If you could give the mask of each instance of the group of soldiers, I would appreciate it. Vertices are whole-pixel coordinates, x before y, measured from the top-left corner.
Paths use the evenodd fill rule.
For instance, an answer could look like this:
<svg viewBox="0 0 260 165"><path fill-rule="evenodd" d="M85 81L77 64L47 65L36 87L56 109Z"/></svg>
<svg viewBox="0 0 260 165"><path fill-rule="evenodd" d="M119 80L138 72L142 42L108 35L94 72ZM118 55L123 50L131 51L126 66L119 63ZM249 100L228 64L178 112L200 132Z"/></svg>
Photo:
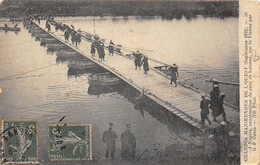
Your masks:
<svg viewBox="0 0 260 165"><path fill-rule="evenodd" d="M140 70L142 65L143 65L143 69L145 74L147 74L148 70L149 72L149 67L148 58L140 53L138 50L136 53L134 51L133 55L135 58L134 62L135 66L135 68L136 70L138 66L139 70Z"/></svg>
<svg viewBox="0 0 260 165"><path fill-rule="evenodd" d="M122 144L121 151L121 158L124 160L133 160L135 157L136 139L133 133L131 133L130 129L131 125L130 124L126 124L126 131L123 132L120 139ZM108 125L108 130L106 130L103 134L102 140L106 145L105 150L105 154L107 161L109 157L109 155L110 155L113 161L114 158L115 148L117 136L115 132L112 129L113 125L114 124L110 122Z"/></svg>
<svg viewBox="0 0 260 165"><path fill-rule="evenodd" d="M79 43L80 45L81 39L81 35L77 32L73 29L75 28L70 28L68 25L67 28L65 32L64 33L65 41L68 41L70 36L71 36L71 41L73 45L75 41L75 43L76 47Z"/></svg>
<svg viewBox="0 0 260 165"><path fill-rule="evenodd" d="M203 128L205 125L205 121L206 119L211 126L211 123L208 117L209 113L209 109L213 110L212 111L213 121L217 122L216 118L220 115L222 115L224 123L225 122L227 122L226 118L226 114L224 110L224 105L223 107L225 95L224 93L220 93L219 85L215 83L214 82L212 91L210 93L210 99L209 101L206 97L206 95L202 95L202 101L200 102L201 116L201 120Z"/></svg>
<svg viewBox="0 0 260 165"><path fill-rule="evenodd" d="M79 43L80 45L81 40L81 36L78 32L74 30L74 26L72 24L71 27L65 24L59 23L54 21L54 19L48 18L45 25L45 28L47 28L49 32L51 29L50 23L51 25L52 23L55 27L55 29L56 31L61 30L63 32L64 32L65 41L69 41L69 37L71 37L71 41L73 45L75 43L76 47ZM39 25L41 19L38 16L38 20L37 18Z"/></svg>
<svg viewBox="0 0 260 165"><path fill-rule="evenodd" d="M104 42L100 41L98 36L96 36L95 35L94 40L91 45L91 49L90 53L92 54L92 58L96 57L95 56L96 51L97 51L99 58L102 61L104 61L105 57L105 49ZM114 47L111 45L115 45L114 44L110 39L109 50L109 55L112 55L113 56L114 51Z"/></svg>

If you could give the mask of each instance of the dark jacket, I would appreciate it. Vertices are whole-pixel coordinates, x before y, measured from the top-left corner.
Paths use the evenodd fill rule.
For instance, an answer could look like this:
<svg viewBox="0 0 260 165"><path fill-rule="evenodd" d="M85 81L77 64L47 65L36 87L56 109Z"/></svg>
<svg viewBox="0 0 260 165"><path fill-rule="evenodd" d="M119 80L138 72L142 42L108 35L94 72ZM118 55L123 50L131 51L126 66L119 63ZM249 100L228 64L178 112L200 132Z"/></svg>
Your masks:
<svg viewBox="0 0 260 165"><path fill-rule="evenodd" d="M205 99L201 101L200 104L201 114L206 115L210 114L209 113L209 107L210 101L206 99Z"/></svg>
<svg viewBox="0 0 260 165"><path fill-rule="evenodd" d="M116 133L114 131L110 130L106 130L103 134L102 141L108 144L115 144L115 140L117 137Z"/></svg>
<svg viewBox="0 0 260 165"><path fill-rule="evenodd" d="M144 71L149 71L149 69L148 58L143 57L145 58L142 60L141 66L143 63L143 67Z"/></svg>
<svg viewBox="0 0 260 165"><path fill-rule="evenodd" d="M114 43L112 42L110 42L109 49L109 53L113 53L114 51Z"/></svg>
<svg viewBox="0 0 260 165"><path fill-rule="evenodd" d="M121 155L122 158L133 158L135 156L136 140L135 136L129 131L127 130L121 134L121 140L122 144Z"/></svg>

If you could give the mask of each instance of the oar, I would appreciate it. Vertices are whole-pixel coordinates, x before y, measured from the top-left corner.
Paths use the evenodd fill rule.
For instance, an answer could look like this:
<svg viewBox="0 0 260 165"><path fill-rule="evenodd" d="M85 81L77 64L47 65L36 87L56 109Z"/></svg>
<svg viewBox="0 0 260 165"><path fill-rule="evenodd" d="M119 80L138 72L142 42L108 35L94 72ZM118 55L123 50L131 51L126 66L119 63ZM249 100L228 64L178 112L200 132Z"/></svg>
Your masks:
<svg viewBox="0 0 260 165"><path fill-rule="evenodd" d="M228 85L239 86L239 83L229 82L223 81L219 81L215 79L212 79L208 80L208 79L204 81L209 82L216 83Z"/></svg>

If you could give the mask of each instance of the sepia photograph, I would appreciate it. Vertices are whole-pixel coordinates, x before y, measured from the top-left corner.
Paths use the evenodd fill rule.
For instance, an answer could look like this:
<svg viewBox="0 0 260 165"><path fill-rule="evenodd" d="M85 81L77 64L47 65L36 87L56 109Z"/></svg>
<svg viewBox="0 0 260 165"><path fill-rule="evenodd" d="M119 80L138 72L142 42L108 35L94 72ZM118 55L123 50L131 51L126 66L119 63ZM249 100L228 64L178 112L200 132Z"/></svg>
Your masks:
<svg viewBox="0 0 260 165"><path fill-rule="evenodd" d="M239 2L235 0L74 0L0 0L0 76L1 164L18 163L52 165L64 164L123 165L207 165L240 164L240 84L239 41Z"/></svg>

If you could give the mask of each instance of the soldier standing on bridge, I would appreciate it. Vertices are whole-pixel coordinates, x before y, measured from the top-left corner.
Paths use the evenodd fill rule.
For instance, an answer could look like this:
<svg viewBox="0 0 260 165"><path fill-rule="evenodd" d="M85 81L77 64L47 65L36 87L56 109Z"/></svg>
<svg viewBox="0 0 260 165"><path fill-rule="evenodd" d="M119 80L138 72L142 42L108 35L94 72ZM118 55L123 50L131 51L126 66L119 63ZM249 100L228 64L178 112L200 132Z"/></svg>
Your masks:
<svg viewBox="0 0 260 165"><path fill-rule="evenodd" d="M50 32L51 28L49 23L47 24L46 25L47 30L48 28L48 32Z"/></svg>
<svg viewBox="0 0 260 165"><path fill-rule="evenodd" d="M207 100L205 95L200 96L202 97L202 101L200 103L201 115L201 119L202 127L205 127L205 120L207 120L210 126L211 124L211 123L208 117L209 112L209 108L210 102L208 99Z"/></svg>
<svg viewBox="0 0 260 165"><path fill-rule="evenodd" d="M100 46L101 60L102 61L104 61L105 56L104 43L101 43Z"/></svg>
<svg viewBox="0 0 260 165"><path fill-rule="evenodd" d="M172 84L173 81L176 87L177 86L177 82L176 81L178 76L179 78L178 69L178 68L176 64L173 64L173 66L169 66L171 67L167 70L170 72L171 80L170 84Z"/></svg>
<svg viewBox="0 0 260 165"><path fill-rule="evenodd" d="M68 41L70 34L70 32L68 28L64 33L65 41Z"/></svg>
<svg viewBox="0 0 260 165"><path fill-rule="evenodd" d="M76 32L75 37L75 41L77 47L78 43L79 45L81 41L81 37L80 34Z"/></svg>
<svg viewBox="0 0 260 165"><path fill-rule="evenodd" d="M149 72L149 69L148 58L145 56L144 56L142 61L141 64L142 65L143 65L144 72L146 75L148 70Z"/></svg>
<svg viewBox="0 0 260 165"><path fill-rule="evenodd" d="M141 63L142 56L139 52L138 50L137 53L133 53L133 54L135 58L134 62L135 64L135 68L136 70L138 66L140 71Z"/></svg>
<svg viewBox="0 0 260 165"><path fill-rule="evenodd" d="M95 51L96 53L95 46L95 42L96 41L92 42L91 46L91 50L90 53L92 54L92 58L96 57L95 56Z"/></svg>
<svg viewBox="0 0 260 165"><path fill-rule="evenodd" d="M112 40L110 40L109 47L109 56L111 54L113 57L114 49L114 42L113 44Z"/></svg>
<svg viewBox="0 0 260 165"><path fill-rule="evenodd" d="M226 118L226 114L224 110L224 105L223 107L225 95L224 93L221 93L220 96L217 101L217 107L218 107L217 111L215 115L216 115L216 117L220 115L222 115L224 121L227 122Z"/></svg>
<svg viewBox="0 0 260 165"><path fill-rule="evenodd" d="M117 137L116 133L113 131L112 130L113 123L110 122L108 125L108 130L107 130L103 133L103 137L102 140L105 144L106 142L105 152L106 150L106 156L105 154L107 161L109 157L109 153L111 157L113 159L114 159L115 145L115 140Z"/></svg>
<svg viewBox="0 0 260 165"><path fill-rule="evenodd" d="M75 39L76 31L72 30L71 35L71 39L73 45L75 41Z"/></svg>
<svg viewBox="0 0 260 165"><path fill-rule="evenodd" d="M97 50L99 57L101 61L104 61L105 53L104 48L104 44L101 42L100 41L97 45Z"/></svg>
<svg viewBox="0 0 260 165"><path fill-rule="evenodd" d="M212 109L213 121L217 122L215 121L217 121L216 118L218 115L218 102L220 93L219 86L218 84L213 84L213 89L210 93L210 108Z"/></svg>

